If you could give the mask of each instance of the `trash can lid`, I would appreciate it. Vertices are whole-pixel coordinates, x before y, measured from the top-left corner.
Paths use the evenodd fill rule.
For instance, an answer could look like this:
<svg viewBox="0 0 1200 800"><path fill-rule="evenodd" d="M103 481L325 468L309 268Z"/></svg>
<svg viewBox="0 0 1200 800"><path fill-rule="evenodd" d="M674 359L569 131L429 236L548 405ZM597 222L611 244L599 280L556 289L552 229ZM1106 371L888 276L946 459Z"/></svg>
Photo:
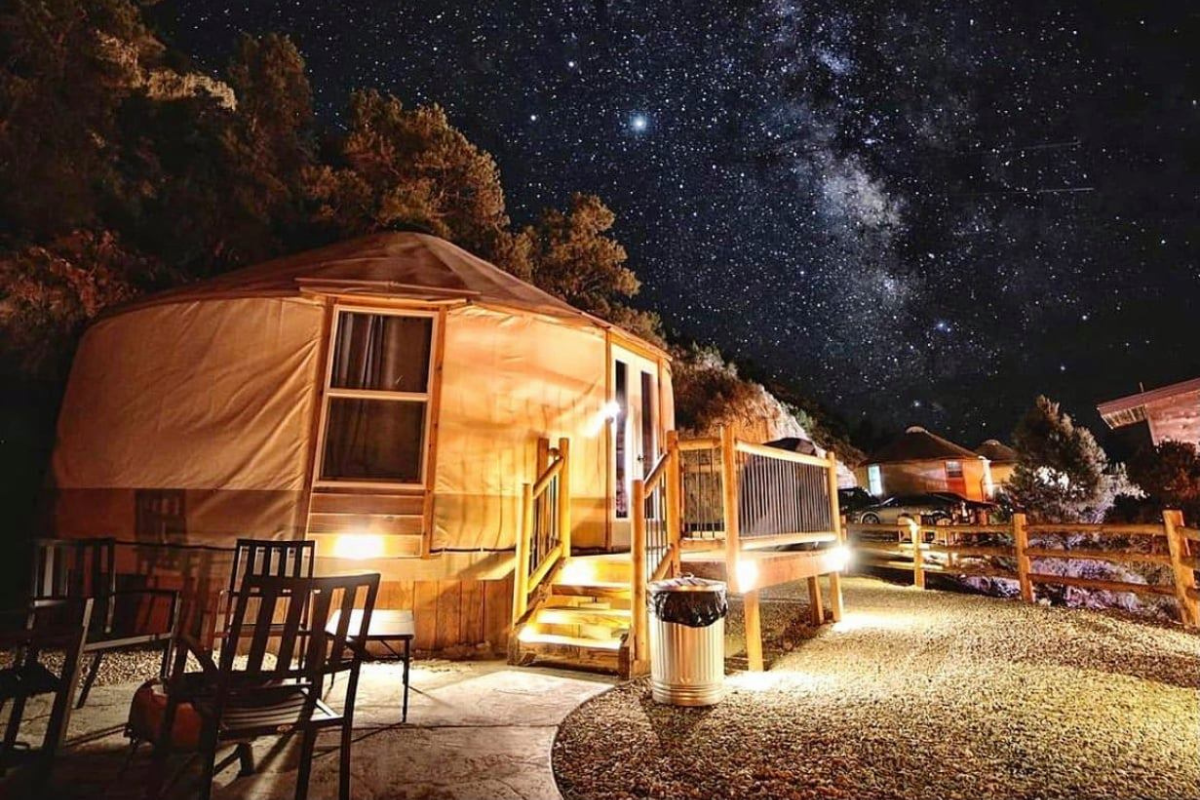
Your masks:
<svg viewBox="0 0 1200 800"><path fill-rule="evenodd" d="M723 594L727 591L725 582L695 577L691 575L686 575L680 577L648 582L648 587L650 594L669 592L717 592Z"/></svg>
<svg viewBox="0 0 1200 800"><path fill-rule="evenodd" d="M696 628L709 626L727 615L728 609L725 582L685 576L677 578L649 583L647 602L655 617L665 622L676 623Z"/></svg>

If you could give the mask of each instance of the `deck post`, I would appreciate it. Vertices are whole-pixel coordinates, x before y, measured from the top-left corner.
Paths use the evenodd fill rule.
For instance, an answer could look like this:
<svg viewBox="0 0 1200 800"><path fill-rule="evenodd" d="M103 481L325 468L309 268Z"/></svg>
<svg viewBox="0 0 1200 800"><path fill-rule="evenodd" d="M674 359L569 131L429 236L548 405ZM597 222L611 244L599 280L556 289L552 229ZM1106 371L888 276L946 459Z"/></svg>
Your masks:
<svg viewBox="0 0 1200 800"><path fill-rule="evenodd" d="M760 672L764 670L759 592L757 589L743 593L743 603L745 622L745 644L749 671Z"/></svg>
<svg viewBox="0 0 1200 800"><path fill-rule="evenodd" d="M1177 510L1164 510L1162 513L1173 575L1174 591L1181 623L1186 627L1200 627L1200 602L1194 598L1193 593L1196 587L1195 573L1190 563L1185 563L1188 545L1178 528L1183 526L1184 520L1181 512Z"/></svg>
<svg viewBox="0 0 1200 800"><path fill-rule="evenodd" d="M721 433L723 509L723 521L725 532L726 579L732 591L740 593L742 589L738 584L738 568L740 557L740 540L738 522L738 481L736 440L732 426L725 426Z"/></svg>
<svg viewBox="0 0 1200 800"><path fill-rule="evenodd" d="M559 441L558 448L562 466L559 474L558 509L558 517L559 539L561 546L561 559L570 559L571 553L571 510L570 441L568 437L561 437Z"/></svg>
<svg viewBox="0 0 1200 800"><path fill-rule="evenodd" d="M818 626L823 624L825 620L823 601L820 587L819 576L814 575L807 579L809 594L811 620L813 625Z"/></svg>
<svg viewBox="0 0 1200 800"><path fill-rule="evenodd" d="M828 471L828 487L830 502L831 524L836 535L835 547L842 548L846 553L845 531L841 514L838 492L837 456L830 450L827 455L830 465ZM843 614L843 599L841 583L841 570L835 570L829 574L829 579L831 602L831 615L833 622L841 622Z"/></svg>
<svg viewBox="0 0 1200 800"><path fill-rule="evenodd" d="M633 673L637 672L637 664L647 662L649 658L648 647L648 611L646 599L647 585L646 546L645 493L644 479L633 480L631 501L632 513L632 531L631 622L633 645Z"/></svg>
<svg viewBox="0 0 1200 800"><path fill-rule="evenodd" d="M672 576L677 576L681 573L682 529L682 475L678 431L672 430L667 432L666 438L668 458L666 481L666 520L671 567L668 573Z"/></svg>
<svg viewBox="0 0 1200 800"><path fill-rule="evenodd" d="M1029 577L1031 570L1031 561L1026 552L1029 548L1028 535L1026 529L1026 516L1023 512L1013 513L1012 522L1012 527L1018 578L1021 598L1025 602L1030 603L1034 602L1033 588Z"/></svg>
<svg viewBox="0 0 1200 800"><path fill-rule="evenodd" d="M533 522L533 501L532 484L524 482L522 490L521 523L517 536L514 573L514 589L513 618L514 622L523 617L527 609L528 595L529 562Z"/></svg>

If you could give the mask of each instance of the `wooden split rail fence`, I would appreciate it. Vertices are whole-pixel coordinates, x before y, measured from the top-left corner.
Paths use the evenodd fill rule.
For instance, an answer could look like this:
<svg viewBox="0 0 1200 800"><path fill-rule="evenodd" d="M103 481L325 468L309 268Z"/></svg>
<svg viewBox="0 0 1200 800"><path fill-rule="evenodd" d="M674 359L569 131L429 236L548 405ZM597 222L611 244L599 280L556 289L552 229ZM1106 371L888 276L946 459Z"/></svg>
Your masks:
<svg viewBox="0 0 1200 800"><path fill-rule="evenodd" d="M1181 622L1188 627L1200 627L1200 601L1196 573L1200 568L1200 529L1185 527L1181 511L1164 511L1162 524L1029 523L1025 514L1014 514L1011 522L983 525L924 525L906 518L897 525L852 524L847 526L859 565L912 571L914 584L924 589L927 574L991 577L1016 581L1023 601L1033 602L1037 585L1055 585L1174 598ZM1045 572L1047 562L1096 561L1120 564L1148 564L1169 568L1169 582L1116 581ZM1068 541L1069 536L1086 540L1085 547Z"/></svg>

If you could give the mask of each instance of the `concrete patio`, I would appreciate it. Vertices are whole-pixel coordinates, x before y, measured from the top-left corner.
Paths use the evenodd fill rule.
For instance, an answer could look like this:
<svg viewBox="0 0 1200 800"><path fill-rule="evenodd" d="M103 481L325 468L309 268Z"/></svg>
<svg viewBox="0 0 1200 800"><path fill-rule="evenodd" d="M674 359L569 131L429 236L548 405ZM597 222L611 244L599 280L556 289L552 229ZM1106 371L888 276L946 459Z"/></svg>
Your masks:
<svg viewBox="0 0 1200 800"><path fill-rule="evenodd" d="M352 788L354 798L436 798L448 800L540 800L559 797L551 769L550 755L557 727L571 710L614 683L612 678L544 669L515 669L501 662L414 662L408 724L401 724L401 667L390 664L365 665L356 709ZM136 683L96 687L86 708L74 714L65 750L61 754L52 777L52 796L66 798L140 798L150 762L150 749L144 745L125 767L130 747L122 732ZM265 738L255 743L256 775L239 779L235 762L217 775L213 797L263 800L293 797L299 742L293 739ZM319 740L309 796L314 799L337 796L337 735L330 733ZM38 745L49 704L30 705L20 738ZM0 786L0 799L30 796L18 772ZM194 796L194 761L171 791L170 797ZM340 707L344 681L329 696L335 707ZM171 766L184 766L182 755Z"/></svg>

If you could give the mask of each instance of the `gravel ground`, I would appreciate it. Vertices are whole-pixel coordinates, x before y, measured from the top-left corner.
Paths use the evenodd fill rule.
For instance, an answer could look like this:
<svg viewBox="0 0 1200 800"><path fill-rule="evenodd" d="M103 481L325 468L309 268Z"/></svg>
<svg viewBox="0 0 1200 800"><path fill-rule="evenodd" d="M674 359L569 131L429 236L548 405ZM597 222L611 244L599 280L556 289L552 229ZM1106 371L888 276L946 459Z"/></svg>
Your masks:
<svg viewBox="0 0 1200 800"><path fill-rule="evenodd" d="M553 752L556 776L566 800L612 798L990 798L1195 800L1200 797L1200 636L1087 611L1036 606L976 596L918 590L855 577L846 581L846 617L840 624L815 630L789 620L806 616L805 602L776 591L763 605L768 673L732 673L725 702L709 709L677 709L654 704L645 679L622 685L580 707L562 726ZM726 652L741 650L741 611L732 609ZM733 657L726 664L735 670L745 661Z"/></svg>

